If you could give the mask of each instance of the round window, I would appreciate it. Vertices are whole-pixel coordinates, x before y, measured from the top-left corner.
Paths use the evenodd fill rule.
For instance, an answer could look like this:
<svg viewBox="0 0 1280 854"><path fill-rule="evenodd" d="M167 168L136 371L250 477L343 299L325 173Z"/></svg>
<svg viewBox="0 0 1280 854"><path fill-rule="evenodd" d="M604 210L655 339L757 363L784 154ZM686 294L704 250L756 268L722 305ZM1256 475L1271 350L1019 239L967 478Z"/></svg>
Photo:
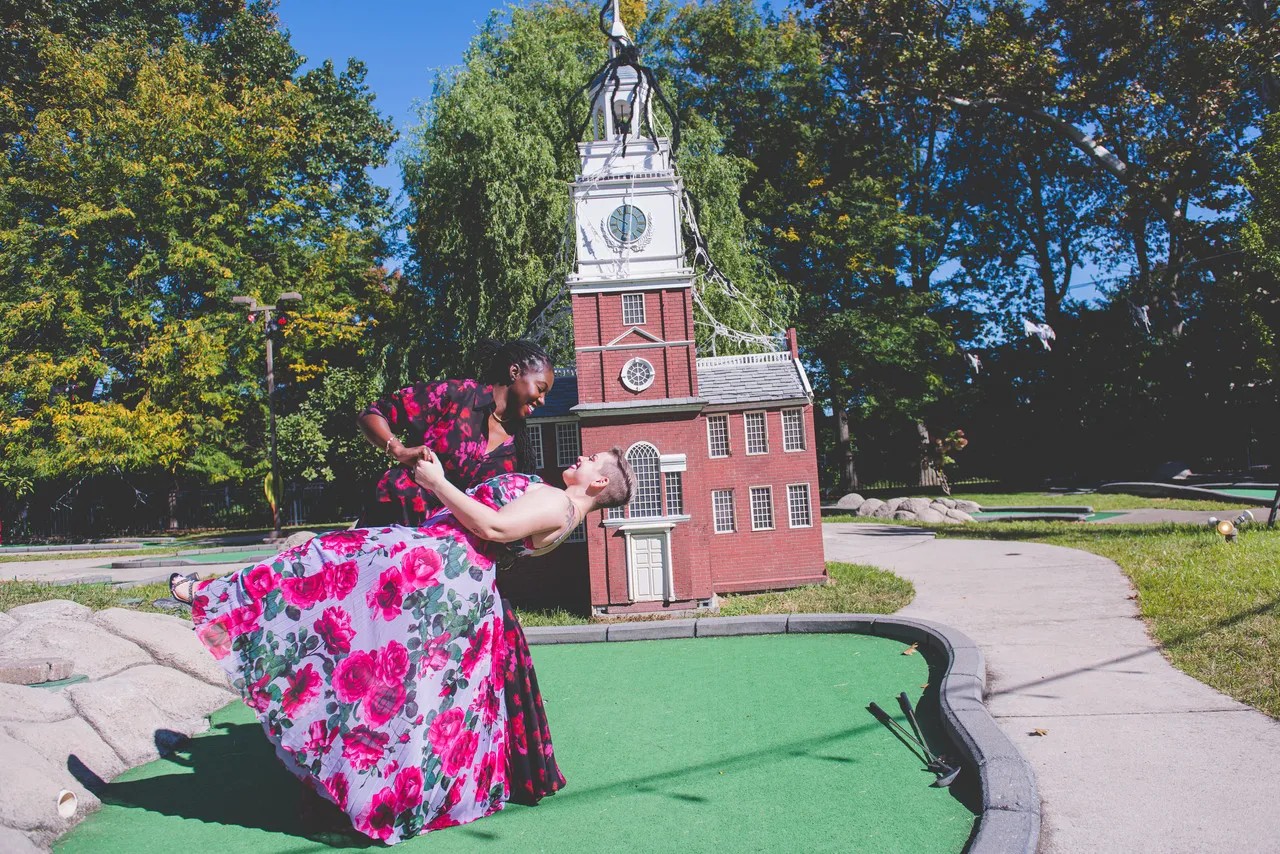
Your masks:
<svg viewBox="0 0 1280 854"><path fill-rule="evenodd" d="M622 370L621 379L625 387L635 392L643 391L653 383L656 373L651 363L641 358L633 358L624 365Z"/></svg>

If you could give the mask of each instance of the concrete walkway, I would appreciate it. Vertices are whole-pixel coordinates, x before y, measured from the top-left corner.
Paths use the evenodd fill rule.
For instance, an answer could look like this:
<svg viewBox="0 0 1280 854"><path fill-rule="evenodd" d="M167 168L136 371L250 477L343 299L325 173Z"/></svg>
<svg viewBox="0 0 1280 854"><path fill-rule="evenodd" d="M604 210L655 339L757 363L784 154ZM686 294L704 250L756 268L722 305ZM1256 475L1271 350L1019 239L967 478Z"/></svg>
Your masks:
<svg viewBox="0 0 1280 854"><path fill-rule="evenodd" d="M1274 852L1280 850L1280 778L1274 757L1280 756L1280 723L1225 696L1173 668L1154 647L1139 616L1129 581L1112 561L1077 550L1030 543L936 539L919 529L873 524L825 524L826 559L879 565L913 581L918 595L900 614L940 621L968 634L982 648L988 667L987 708L1034 766L1043 805L1040 851L1049 854L1089 852Z"/></svg>

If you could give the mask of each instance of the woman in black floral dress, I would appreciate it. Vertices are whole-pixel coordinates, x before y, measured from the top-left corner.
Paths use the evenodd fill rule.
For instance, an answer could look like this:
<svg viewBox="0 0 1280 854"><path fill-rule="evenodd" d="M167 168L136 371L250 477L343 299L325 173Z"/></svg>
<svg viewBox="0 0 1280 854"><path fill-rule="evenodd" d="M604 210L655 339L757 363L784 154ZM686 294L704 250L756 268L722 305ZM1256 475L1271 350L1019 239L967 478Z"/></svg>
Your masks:
<svg viewBox="0 0 1280 854"><path fill-rule="evenodd" d="M441 505L434 495L413 480L413 467L430 452L442 463L447 480L464 490L499 475L516 472L534 474L533 459L526 446L525 419L543 402L554 383L553 364L548 354L534 342L518 340L504 343L489 340L481 344L478 362L484 366L478 379L451 379L435 382L419 382L371 404L359 418L359 426L366 439L395 462L377 483L375 505L365 513L361 526L392 525L418 526ZM546 716L526 640L512 607L503 599L503 619L509 650L505 679L508 732L508 776L511 786L511 800L532 805L566 785L555 760Z"/></svg>

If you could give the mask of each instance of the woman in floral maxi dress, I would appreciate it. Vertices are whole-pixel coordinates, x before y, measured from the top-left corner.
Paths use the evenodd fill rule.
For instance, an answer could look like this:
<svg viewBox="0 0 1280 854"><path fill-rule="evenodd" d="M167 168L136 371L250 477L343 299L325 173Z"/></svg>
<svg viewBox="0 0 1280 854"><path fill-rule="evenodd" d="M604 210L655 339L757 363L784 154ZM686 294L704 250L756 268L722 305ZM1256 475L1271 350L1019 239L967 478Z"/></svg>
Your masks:
<svg viewBox="0 0 1280 854"><path fill-rule="evenodd" d="M508 649L495 583L496 567L508 554L543 553L557 546L588 512L627 502L632 478L618 449L581 459L565 472L563 491L521 474L499 475L464 494L448 482L434 456L419 463L414 476L434 491L446 507L419 527L393 526L342 531L316 538L269 561L218 579L196 583L189 589L196 632L254 711L287 767L347 813L357 831L390 844L427 831L469 822L501 809L509 794L505 762L506 714L503 673ZM180 581L173 583L175 596L186 600Z"/></svg>
<svg viewBox="0 0 1280 854"><path fill-rule="evenodd" d="M372 527L394 524L419 526L441 506L435 495L413 479L412 466L428 451L439 459L451 484L466 489L502 473L533 473L535 460L528 442L525 419L544 402L555 381L552 361L544 349L532 341L482 341L478 346L479 378L416 383L369 405L357 422L370 444L387 454L394 462L377 483L375 502L367 508L360 525ZM534 804L567 784L557 765L530 652L516 613L503 598L503 619L508 645L505 700L508 713L508 776L514 802Z"/></svg>

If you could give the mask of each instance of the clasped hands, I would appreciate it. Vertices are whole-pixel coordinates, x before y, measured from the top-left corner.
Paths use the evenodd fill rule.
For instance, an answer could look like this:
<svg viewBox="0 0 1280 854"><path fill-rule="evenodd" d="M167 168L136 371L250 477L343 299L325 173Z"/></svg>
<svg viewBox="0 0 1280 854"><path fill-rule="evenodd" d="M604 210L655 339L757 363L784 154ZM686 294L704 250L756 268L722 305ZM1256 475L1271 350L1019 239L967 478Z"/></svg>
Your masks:
<svg viewBox="0 0 1280 854"><path fill-rule="evenodd" d="M441 462L433 452L425 447L415 448L415 452L420 452L418 460L412 470L412 475L415 482L426 489L436 491L441 483L446 480Z"/></svg>

